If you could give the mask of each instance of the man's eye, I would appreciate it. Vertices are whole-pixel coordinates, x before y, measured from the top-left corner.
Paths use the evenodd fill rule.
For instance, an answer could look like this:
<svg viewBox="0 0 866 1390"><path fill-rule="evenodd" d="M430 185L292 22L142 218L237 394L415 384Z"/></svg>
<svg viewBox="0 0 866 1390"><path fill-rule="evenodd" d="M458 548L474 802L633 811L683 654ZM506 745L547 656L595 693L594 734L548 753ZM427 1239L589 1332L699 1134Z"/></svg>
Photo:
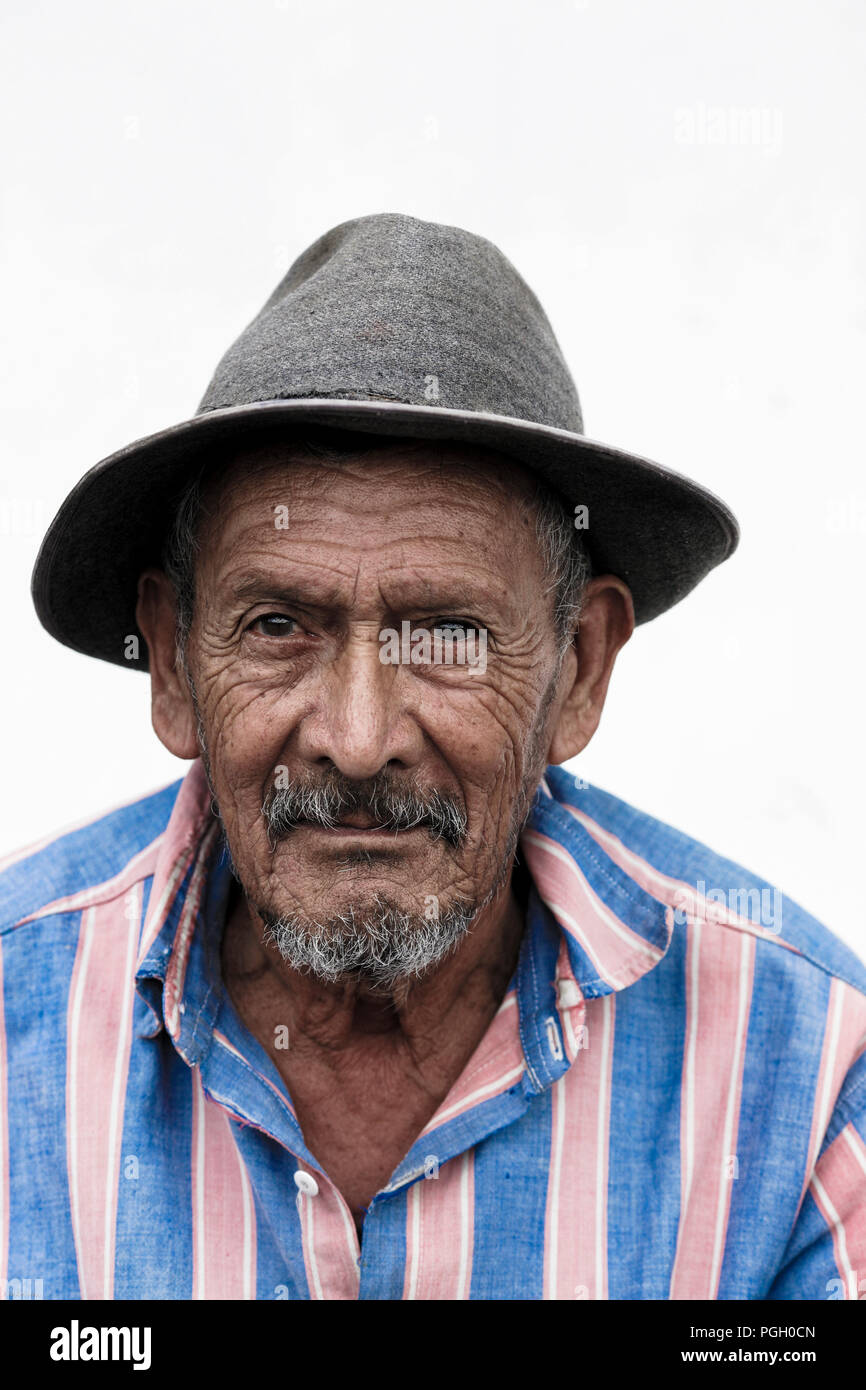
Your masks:
<svg viewBox="0 0 866 1390"><path fill-rule="evenodd" d="M297 627L296 621L282 614L274 613L260 616L250 625L250 630L264 636L281 638L293 635Z"/></svg>
<svg viewBox="0 0 866 1390"><path fill-rule="evenodd" d="M453 619L441 619L430 625L434 634L439 633L447 640L465 641L469 633L478 631L476 625L469 621Z"/></svg>

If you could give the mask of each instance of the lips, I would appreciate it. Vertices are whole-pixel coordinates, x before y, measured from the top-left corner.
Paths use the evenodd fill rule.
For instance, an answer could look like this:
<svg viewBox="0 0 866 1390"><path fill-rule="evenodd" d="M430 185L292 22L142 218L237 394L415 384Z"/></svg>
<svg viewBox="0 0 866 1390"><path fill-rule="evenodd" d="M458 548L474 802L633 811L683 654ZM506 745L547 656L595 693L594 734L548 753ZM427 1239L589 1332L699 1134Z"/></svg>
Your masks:
<svg viewBox="0 0 866 1390"><path fill-rule="evenodd" d="M420 828L419 826L405 827L390 825L384 825L360 814L344 817L331 826L323 826L316 821L304 820L298 823L299 828L307 828L334 835L340 833L344 834L365 835L387 834L393 836L398 833L405 834Z"/></svg>
<svg viewBox="0 0 866 1390"><path fill-rule="evenodd" d="M311 828L325 829L333 833L374 834L386 834L406 833L402 827L389 826L371 822L364 825L358 825L353 822L345 822L341 821L332 826L326 827L311 825Z"/></svg>

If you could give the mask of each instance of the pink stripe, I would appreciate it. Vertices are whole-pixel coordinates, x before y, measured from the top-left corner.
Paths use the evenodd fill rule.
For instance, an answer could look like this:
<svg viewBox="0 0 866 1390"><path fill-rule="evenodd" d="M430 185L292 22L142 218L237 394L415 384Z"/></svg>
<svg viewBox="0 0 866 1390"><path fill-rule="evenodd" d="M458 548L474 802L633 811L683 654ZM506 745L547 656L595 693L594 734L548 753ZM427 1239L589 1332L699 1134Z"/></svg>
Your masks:
<svg viewBox="0 0 866 1390"><path fill-rule="evenodd" d="M511 990L505 996L487 1031L463 1071L422 1133L429 1134L481 1102L502 1093L519 1079L526 1067L519 1035L518 1014L516 991Z"/></svg>
<svg viewBox="0 0 866 1390"><path fill-rule="evenodd" d="M582 1048L575 1063L552 1087L552 1118L551 1149L545 1229L544 1299L557 1300L603 1300L608 1298L607 1265L607 1203L610 1107L616 996L612 994L586 1002L587 1046Z"/></svg>
<svg viewBox="0 0 866 1390"><path fill-rule="evenodd" d="M2 941L0 937L0 1286L5 1290L8 1273L9 1234L10 1224L8 1124L8 1061L5 1027Z"/></svg>
<svg viewBox="0 0 866 1390"><path fill-rule="evenodd" d="M198 1069L192 1069L193 1104L192 1159L193 1251L193 1300L251 1300L256 1298L256 1226L253 1196L248 1174L235 1140L232 1123L224 1110L205 1095Z"/></svg>
<svg viewBox="0 0 866 1390"><path fill-rule="evenodd" d="M567 803L559 804L581 823L614 862L651 896L668 906L683 912L687 922L713 922L745 930L759 938L771 940L796 954L802 954L796 947L782 939L780 933L739 914L727 905L720 904L697 892L696 888L680 880L667 876L625 846L619 839L577 808Z"/></svg>
<svg viewBox="0 0 866 1390"><path fill-rule="evenodd" d="M205 834L198 848L195 866L181 911L176 930L165 980L164 995L164 1013L168 1032L175 1040L180 1032L180 1009L190 948L200 905L206 884L209 854L212 845L218 834L219 828L215 820Z"/></svg>
<svg viewBox="0 0 866 1390"><path fill-rule="evenodd" d="M555 841L535 831L525 831L521 839L525 857L539 894L564 930L578 942L592 961L600 980L618 990L642 977L661 957L663 952L635 932L604 904L591 887L575 859Z"/></svg>
<svg viewBox="0 0 866 1390"><path fill-rule="evenodd" d="M300 1224L305 1267L311 1299L317 1301L357 1301L360 1284L359 1244L353 1220L347 1204L334 1185L321 1173L312 1173L319 1190L314 1196L297 1190L296 1201ZM311 1172L306 1166L300 1164L298 1171Z"/></svg>
<svg viewBox="0 0 866 1390"><path fill-rule="evenodd" d="M860 993L839 979L833 979L829 993L821 1060L816 1087L807 1164L801 1195L801 1203L810 1182L821 1146L846 1074L856 1056L861 1053L866 1027L866 1001Z"/></svg>
<svg viewBox="0 0 866 1390"><path fill-rule="evenodd" d="M853 1125L849 1124L827 1148L818 1163L810 1184L810 1190L832 1234L836 1264L844 1283L845 1298L857 1301L866 1290L866 1145Z"/></svg>
<svg viewBox="0 0 866 1390"><path fill-rule="evenodd" d="M210 811L210 793L201 760L196 760L192 765L180 788L170 819L164 833L162 847L155 869L146 922L143 930L138 964L142 963L158 936L170 912L181 883L196 854Z"/></svg>
<svg viewBox="0 0 866 1390"><path fill-rule="evenodd" d="M406 1259L403 1299L463 1301L468 1299L471 1282L474 1235L474 1151L470 1149L437 1168L432 1154L428 1176L415 1182L407 1196Z"/></svg>
<svg viewBox="0 0 866 1390"><path fill-rule="evenodd" d="M99 884L90 886L76 893L54 900L14 924L19 927L51 915L79 912L116 898L153 873L162 839L160 835L132 858L116 876Z"/></svg>
<svg viewBox="0 0 866 1390"><path fill-rule="evenodd" d="M135 955L142 908L142 885L137 883L119 900L90 908L82 918L71 983L67 1019L67 1082L66 1093L67 1159L73 1230L82 1299L109 1299L113 1297L116 1220L123 1126L132 1031Z"/></svg>
<svg viewBox="0 0 866 1390"><path fill-rule="evenodd" d="M751 935L714 932L694 923L688 935L686 1037L681 1098L681 1206L676 1255L669 1298L713 1300L717 1298L733 1182L739 1173L736 1149L747 1031L754 976L755 939Z"/></svg>

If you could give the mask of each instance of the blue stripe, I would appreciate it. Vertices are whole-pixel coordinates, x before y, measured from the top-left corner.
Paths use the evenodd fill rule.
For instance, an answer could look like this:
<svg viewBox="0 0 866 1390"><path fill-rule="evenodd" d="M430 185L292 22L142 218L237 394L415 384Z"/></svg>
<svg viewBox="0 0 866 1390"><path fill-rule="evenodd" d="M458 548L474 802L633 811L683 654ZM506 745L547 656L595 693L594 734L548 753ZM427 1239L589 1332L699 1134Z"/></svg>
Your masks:
<svg viewBox="0 0 866 1390"><path fill-rule="evenodd" d="M667 1299L675 1254L680 1204L680 1162L681 1085L685 1035L685 930L676 928L667 955L650 973L616 996L611 1095L608 1203L608 1290L610 1299Z"/></svg>
<svg viewBox="0 0 866 1390"><path fill-rule="evenodd" d="M8 1057L10 1235L8 1278L42 1279L44 1299L80 1298L67 1176L66 1081L67 1043L65 1021L82 915L75 912L18 929L3 936L4 1000Z"/></svg>
<svg viewBox="0 0 866 1390"><path fill-rule="evenodd" d="M473 1262L470 1295L471 1300L540 1300L543 1296L545 1227L551 1147L552 1097L550 1089L533 1098L526 1114L507 1129L498 1131L479 1144L474 1156L474 1183L475 1193Z"/></svg>
<svg viewBox="0 0 866 1390"><path fill-rule="evenodd" d="M815 1095L821 1060L831 980L817 973L807 962L769 943L757 943L754 988L748 1028L741 1103L742 1126L736 1143L737 1175L731 1182L731 1205L719 1290L720 1299L752 1299L765 1297L769 1286L765 1271L779 1269L793 1226L806 1169ZM760 1124L748 1124L752 1116L760 1116Z"/></svg>
<svg viewBox="0 0 866 1390"><path fill-rule="evenodd" d="M164 1030L157 1037L133 1043L127 1090L119 1178L115 1275L115 1298L190 1299L192 1292L193 1264L192 1183L192 1072L179 1061ZM136 998L136 1015L146 1007Z"/></svg>
<svg viewBox="0 0 866 1390"><path fill-rule="evenodd" d="M825 1258L814 1259L814 1251L829 1242L826 1224L811 1194L807 1191L797 1228L796 1237L766 1295L767 1299L792 1301L807 1300L826 1300L837 1301L846 1294L845 1282L836 1266L831 1247ZM863 1280L858 1297L866 1293L866 1280L862 1266L858 1269L855 1261L854 1270L857 1283Z"/></svg>
<svg viewBox="0 0 866 1390"><path fill-rule="evenodd" d="M406 1241L408 1193L412 1190L410 1185L375 1202L365 1218L361 1251L361 1281L359 1293L359 1301L402 1300L406 1273L407 1245Z"/></svg>
<svg viewBox="0 0 866 1390"><path fill-rule="evenodd" d="M292 1301L305 1301L310 1298L304 1261L301 1221L297 1206L298 1191L293 1177L299 1165L295 1157L267 1136L249 1126L233 1123L233 1135L249 1174L255 1198L258 1234L256 1297Z"/></svg>

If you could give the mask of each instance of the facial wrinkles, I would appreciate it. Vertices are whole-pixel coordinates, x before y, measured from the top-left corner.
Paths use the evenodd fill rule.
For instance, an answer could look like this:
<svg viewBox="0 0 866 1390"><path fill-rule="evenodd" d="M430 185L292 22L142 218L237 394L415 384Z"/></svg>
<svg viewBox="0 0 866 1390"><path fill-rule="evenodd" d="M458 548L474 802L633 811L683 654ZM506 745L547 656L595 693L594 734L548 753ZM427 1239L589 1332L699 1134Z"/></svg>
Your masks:
<svg viewBox="0 0 866 1390"><path fill-rule="evenodd" d="M492 664L485 682L474 675L461 681L454 680L456 673L449 673L450 685L446 688L431 687L427 704L436 706L435 715L440 717L449 700L458 702L466 738L472 738L475 728L482 728L495 721L506 737L513 737L526 718L534 693L530 679L531 665L523 651L513 652L514 643L503 661ZM235 681L235 662L228 657L212 669L205 694L213 693L210 723L230 723L245 718L253 702L261 699L266 710L269 703L282 704L297 683L302 688L306 671L313 665L313 685L318 683L320 674L307 656L303 656L295 663L286 663L253 673L245 680ZM378 634L386 615L382 610L374 621L352 621L346 640L350 662L364 646L378 648ZM386 679L378 662L371 651L369 665L380 680ZM334 680L343 674L334 670ZM404 674L398 671L396 679L400 680Z"/></svg>
<svg viewBox="0 0 866 1390"><path fill-rule="evenodd" d="M322 694L346 650L355 676L358 643L370 643L385 618L399 609L401 588L432 591L457 573L456 555L466 555L467 534L454 539L448 528L468 531L466 503L457 520L446 503L437 528L425 517L425 549L420 548L409 501L391 509L403 520L396 539L376 532L363 543L330 534L337 515L346 527L358 508L357 488L368 496L374 481L368 476L349 480L348 495L335 508L329 499L318 528L299 509L298 534L262 536L262 519L286 492L281 480L223 512L220 526L208 537L200 586L201 612L194 625L196 683L214 785L233 855L246 886L259 888L278 907L308 910L315 895L312 872L288 875L280 845L270 846L262 811L277 764L310 773L296 753L302 731L318 724L325 730L320 748L327 749L327 727L334 710ZM515 553L531 551L517 527L510 548L498 544L462 569L470 596L474 574L484 575L490 588L507 596L500 608L510 622L485 673L422 677L408 668L376 673L373 695L421 730L412 774L423 773L424 785L445 794L459 793L468 815L468 839L463 851L418 848L402 862L365 862L361 853L343 871L353 886L367 881L367 892L388 889L416 902L419 874L423 887L477 900L507 868L518 823L528 808L520 799L538 707L546 644L543 625L531 621L526 568L531 571L532 553L509 594ZM277 578L289 570L314 592L329 584L346 594L341 615L325 614L316 627L324 654L251 657L213 597L215 578L252 564L272 570ZM496 506L473 499L477 520ZM411 494L414 480L403 477L403 488ZM390 472L387 485L398 486L398 474ZM541 585L536 575L536 613ZM266 601L252 611L268 611Z"/></svg>

